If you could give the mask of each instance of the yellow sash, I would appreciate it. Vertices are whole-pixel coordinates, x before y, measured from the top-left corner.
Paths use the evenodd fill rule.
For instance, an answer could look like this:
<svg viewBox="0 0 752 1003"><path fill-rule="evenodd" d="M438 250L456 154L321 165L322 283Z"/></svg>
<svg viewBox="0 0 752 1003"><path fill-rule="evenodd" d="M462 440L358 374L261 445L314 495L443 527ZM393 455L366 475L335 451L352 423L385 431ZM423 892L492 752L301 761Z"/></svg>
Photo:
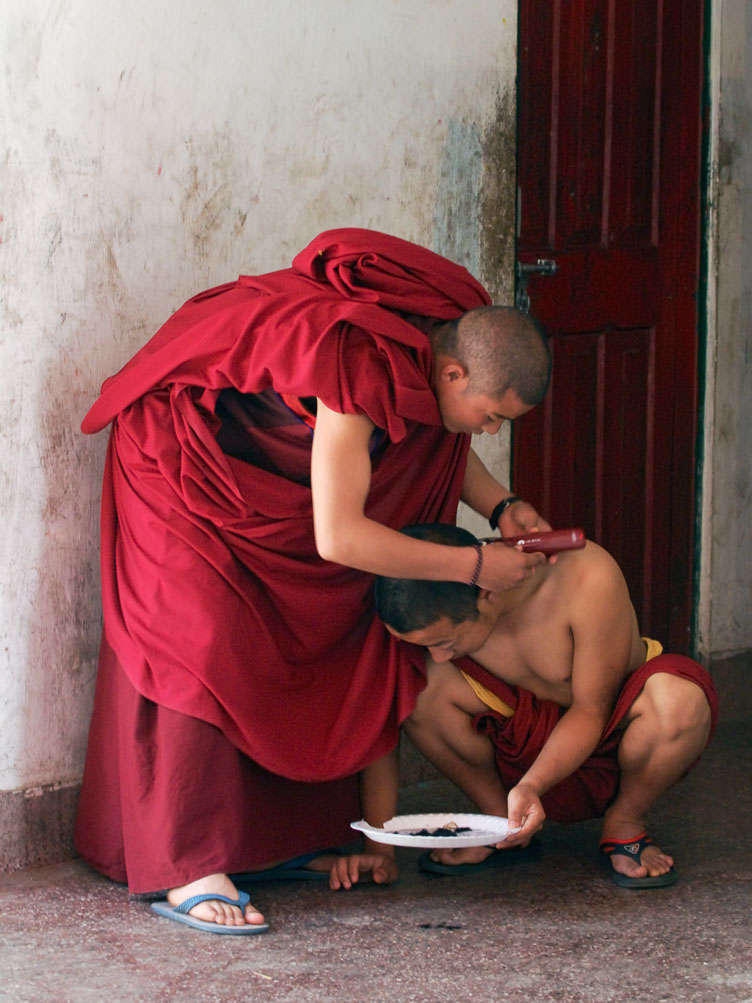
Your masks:
<svg viewBox="0 0 752 1003"><path fill-rule="evenodd" d="M461 670L462 674L479 699L491 709L501 714L506 717L512 717L514 713L513 709L498 697L476 680Z"/></svg>
<svg viewBox="0 0 752 1003"><path fill-rule="evenodd" d="M663 653L663 647L661 643L655 640L645 637L641 637L646 646L646 656L645 660L646 662Z"/></svg>
<svg viewBox="0 0 752 1003"><path fill-rule="evenodd" d="M461 670L464 677L478 698L491 709L506 717L512 717L515 712L512 708L476 680ZM664 652L661 643L651 638L644 637L642 639L646 647L646 657L644 661L648 661Z"/></svg>

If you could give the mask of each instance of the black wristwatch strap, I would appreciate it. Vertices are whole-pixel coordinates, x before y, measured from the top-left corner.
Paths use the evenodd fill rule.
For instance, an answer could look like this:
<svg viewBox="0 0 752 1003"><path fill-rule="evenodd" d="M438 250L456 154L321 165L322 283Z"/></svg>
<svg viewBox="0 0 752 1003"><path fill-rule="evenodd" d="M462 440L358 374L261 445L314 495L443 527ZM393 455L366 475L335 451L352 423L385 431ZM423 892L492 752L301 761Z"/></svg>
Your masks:
<svg viewBox="0 0 752 1003"><path fill-rule="evenodd" d="M492 530L497 530L500 518L507 508L514 503L523 500L515 495L510 495L499 502L493 511L489 519L489 523Z"/></svg>

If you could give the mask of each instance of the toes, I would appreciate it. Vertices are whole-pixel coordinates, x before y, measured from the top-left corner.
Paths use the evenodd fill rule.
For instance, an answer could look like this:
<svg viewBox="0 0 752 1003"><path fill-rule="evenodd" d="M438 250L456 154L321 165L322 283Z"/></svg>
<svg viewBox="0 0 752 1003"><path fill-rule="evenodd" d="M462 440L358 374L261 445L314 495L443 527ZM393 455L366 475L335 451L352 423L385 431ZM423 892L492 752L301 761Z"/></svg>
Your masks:
<svg viewBox="0 0 752 1003"><path fill-rule="evenodd" d="M237 926L244 925L245 922L243 914L238 908L227 906L223 909L224 923L226 925L233 925Z"/></svg>
<svg viewBox="0 0 752 1003"><path fill-rule="evenodd" d="M250 905L246 908L245 915L245 922L251 925L258 925L264 923L264 916Z"/></svg>
<svg viewBox="0 0 752 1003"><path fill-rule="evenodd" d="M642 855L641 861L646 868L648 875L652 877L657 876L667 873L673 865L673 858L656 848L650 847Z"/></svg>
<svg viewBox="0 0 752 1003"><path fill-rule="evenodd" d="M667 859L663 859L660 861L649 864L647 868L649 876L653 877L662 875L668 873L673 865Z"/></svg>
<svg viewBox="0 0 752 1003"><path fill-rule="evenodd" d="M208 901L212 915L205 918L220 925L237 926L242 926L246 924L257 925L264 922L263 915L249 905L243 913L238 907L225 903Z"/></svg>
<svg viewBox="0 0 752 1003"><path fill-rule="evenodd" d="M244 912L240 908L220 902L221 908L220 916L215 921L220 922L226 925L242 926L248 923L256 924L263 921L263 917L254 909L249 905Z"/></svg>
<svg viewBox="0 0 752 1003"><path fill-rule="evenodd" d="M242 926L247 923L251 925L258 925L264 923L264 916L249 904L243 913L238 907L216 900L208 900L190 909L190 915L207 922L213 922L219 925L236 926Z"/></svg>
<svg viewBox="0 0 752 1003"><path fill-rule="evenodd" d="M208 919L220 925L234 925L237 919L242 919L240 912L231 908L223 903L209 900L206 904L211 915Z"/></svg>
<svg viewBox="0 0 752 1003"><path fill-rule="evenodd" d="M638 865L631 861L625 859L623 862L619 860L617 865L617 860L612 860L612 865L615 871L622 874L626 877L633 878L641 878L649 876L649 872L647 867L643 865Z"/></svg>

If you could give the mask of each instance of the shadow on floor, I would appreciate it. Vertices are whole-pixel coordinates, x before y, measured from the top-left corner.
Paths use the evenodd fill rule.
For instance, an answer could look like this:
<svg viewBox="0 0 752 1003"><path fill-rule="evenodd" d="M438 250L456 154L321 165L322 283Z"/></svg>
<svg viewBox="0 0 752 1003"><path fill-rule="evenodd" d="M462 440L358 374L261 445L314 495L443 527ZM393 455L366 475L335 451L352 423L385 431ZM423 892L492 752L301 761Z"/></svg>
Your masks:
<svg viewBox="0 0 752 1003"><path fill-rule="evenodd" d="M253 901L268 915L271 932L252 938L219 938L153 917L144 901L129 898L125 889L93 873L78 861L7 876L0 883L0 1001L19 1003L86 1003L103 999L126 1002L176 1000L229 1003L243 1000L296 1003L390 1003L500 1000L509 1003L665 1003L740 1003L752 1001L752 856L748 848L752 821L750 728L744 723L723 724L698 768L659 803L651 820L651 834L675 855L681 880L672 888L636 893L617 888L600 869L597 852L598 822L565 827L548 822L540 838L540 859L465 878L446 878L418 873L415 863L419 850L399 849L401 880L389 889L365 886L350 893L333 893L317 882L262 883L253 888ZM406 787L400 808L402 812L457 809L466 805L448 782L435 780Z"/></svg>

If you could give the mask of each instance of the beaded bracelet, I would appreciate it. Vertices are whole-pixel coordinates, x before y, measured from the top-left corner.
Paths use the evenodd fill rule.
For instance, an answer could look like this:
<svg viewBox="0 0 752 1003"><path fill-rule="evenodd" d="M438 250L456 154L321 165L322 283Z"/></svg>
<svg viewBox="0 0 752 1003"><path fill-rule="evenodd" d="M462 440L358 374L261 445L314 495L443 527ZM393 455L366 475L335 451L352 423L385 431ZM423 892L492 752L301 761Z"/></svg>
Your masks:
<svg viewBox="0 0 752 1003"><path fill-rule="evenodd" d="M506 509L514 503L523 500L515 495L511 495L501 500L494 509L489 519L489 523L492 530L497 530L500 518Z"/></svg>
<svg viewBox="0 0 752 1003"><path fill-rule="evenodd" d="M483 563L483 546L479 541L472 544L477 553L477 557L474 570L469 582L470 586L477 586Z"/></svg>

